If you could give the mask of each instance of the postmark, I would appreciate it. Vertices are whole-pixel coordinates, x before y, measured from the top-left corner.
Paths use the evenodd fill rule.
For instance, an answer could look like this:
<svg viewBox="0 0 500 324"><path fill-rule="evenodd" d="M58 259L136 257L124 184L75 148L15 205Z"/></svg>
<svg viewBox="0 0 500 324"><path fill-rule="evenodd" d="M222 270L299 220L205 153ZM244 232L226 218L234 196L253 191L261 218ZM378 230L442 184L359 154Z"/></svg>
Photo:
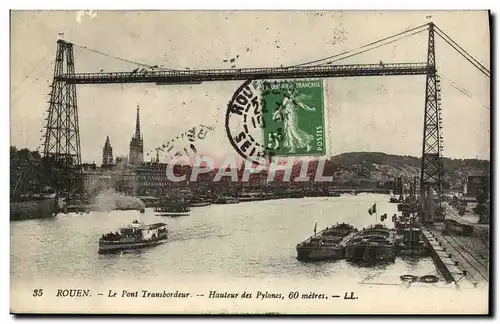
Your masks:
<svg viewBox="0 0 500 324"><path fill-rule="evenodd" d="M177 157L184 156L191 157L197 154L198 150L196 146L197 142L204 140L208 133L214 130L214 126L201 124L192 127L175 137L162 144L162 145L156 148L151 152L146 153L148 157L154 151L161 152L167 160L174 159L172 158Z"/></svg>
<svg viewBox="0 0 500 324"><path fill-rule="evenodd" d="M225 122L227 136L232 146L241 157L256 163L261 163L264 158L275 156L296 156L300 155L313 156L321 156L326 154L323 90L323 80L248 80L239 87L229 102Z"/></svg>
<svg viewBox="0 0 500 324"><path fill-rule="evenodd" d="M242 157L253 162L259 163L270 152L265 149L262 138L263 118L262 111L262 107L260 103L261 98L259 93L260 87L259 81L253 80L247 80L238 88L229 102L225 118L225 127L227 136L231 144L237 153Z"/></svg>

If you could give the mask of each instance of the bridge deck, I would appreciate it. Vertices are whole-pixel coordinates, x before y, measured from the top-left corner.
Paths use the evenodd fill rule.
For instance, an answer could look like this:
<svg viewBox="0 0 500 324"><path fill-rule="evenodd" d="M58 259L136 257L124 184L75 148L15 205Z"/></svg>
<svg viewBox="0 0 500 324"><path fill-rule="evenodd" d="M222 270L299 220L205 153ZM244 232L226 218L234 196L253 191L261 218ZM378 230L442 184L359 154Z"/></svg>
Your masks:
<svg viewBox="0 0 500 324"><path fill-rule="evenodd" d="M435 67L428 66L427 63L416 63L359 64L343 65L324 65L304 67L255 68L229 69L181 70L147 70L127 72L111 72L63 74L55 77L56 81L63 81L68 83L81 84L126 83L152 83L167 84L198 83L206 81L222 81L260 79L316 78L323 77L379 76L402 75L424 75L435 71Z"/></svg>

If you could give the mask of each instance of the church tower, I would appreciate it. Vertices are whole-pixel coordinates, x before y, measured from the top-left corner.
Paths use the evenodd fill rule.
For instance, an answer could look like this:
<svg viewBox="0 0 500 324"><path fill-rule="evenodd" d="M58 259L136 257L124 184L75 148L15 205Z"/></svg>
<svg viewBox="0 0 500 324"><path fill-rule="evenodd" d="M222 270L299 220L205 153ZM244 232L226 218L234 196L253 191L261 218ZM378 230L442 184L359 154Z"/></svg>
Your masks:
<svg viewBox="0 0 500 324"><path fill-rule="evenodd" d="M135 134L132 138L130 142L129 157L129 165L141 165L143 162L143 138L140 131L140 122L139 109L139 105L137 105L137 110L136 125Z"/></svg>
<svg viewBox="0 0 500 324"><path fill-rule="evenodd" d="M113 156L112 147L110 144L109 136L107 136L103 149L102 162L102 166L104 167L113 165Z"/></svg>

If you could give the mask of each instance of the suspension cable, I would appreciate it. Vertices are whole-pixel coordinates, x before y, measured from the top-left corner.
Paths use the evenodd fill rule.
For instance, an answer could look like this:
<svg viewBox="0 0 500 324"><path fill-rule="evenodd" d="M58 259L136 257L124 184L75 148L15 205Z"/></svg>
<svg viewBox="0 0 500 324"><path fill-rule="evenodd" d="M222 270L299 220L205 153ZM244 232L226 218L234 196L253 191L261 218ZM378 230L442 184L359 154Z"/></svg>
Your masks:
<svg viewBox="0 0 500 324"><path fill-rule="evenodd" d="M311 64L317 63L331 59L356 51L360 50L364 48L387 40L396 37L419 29L425 27L427 27L419 31L420 32L428 29L428 24L424 24L410 29L384 38L364 45L357 48L348 50L344 52L327 57L320 59L307 62L295 65L289 66L290 67L298 67Z"/></svg>
<svg viewBox="0 0 500 324"><path fill-rule="evenodd" d="M444 77L448 83L449 84L454 88L466 96L474 100L478 104L484 108L488 110L490 110L490 107L488 106L483 104L469 92L461 86L454 81L450 79L441 73L439 73L440 77Z"/></svg>
<svg viewBox="0 0 500 324"><path fill-rule="evenodd" d="M428 29L429 24L425 24L403 31L373 42L364 45L354 49L348 50L344 52L334 55L320 59L302 63L296 65L288 66L289 67L299 67L321 62L325 61L345 55L350 54L349 56L332 61L333 62L339 61L380 47L419 33ZM73 45L82 49L90 51L101 55L119 60L128 63L143 67L154 69L170 71L183 71L176 69L162 68L148 64L123 58L105 53L91 48L73 43ZM351 54L350 53L361 50L367 47L383 42L387 40L392 39L402 35L406 35L398 39L388 42L382 44L369 49L364 50L360 52ZM417 32L410 33L415 30Z"/></svg>
<svg viewBox="0 0 500 324"><path fill-rule="evenodd" d="M440 29L436 26L435 25L436 32L438 35L454 49L468 61L481 72L488 77L490 77L490 71L482 64L471 55L459 45L450 37Z"/></svg>
<svg viewBox="0 0 500 324"><path fill-rule="evenodd" d="M153 69L165 70L172 71L180 71L178 70L165 68L161 68L155 65L155 66L139 62L126 59L112 55L96 50L90 48L86 46L82 46L74 43L72 43L73 45L82 49L90 51L101 55L119 60L124 62L133 64L138 66L145 67Z"/></svg>
<svg viewBox="0 0 500 324"><path fill-rule="evenodd" d="M37 64L27 75L22 81L12 88L12 93L14 97L16 90L18 90L26 81L30 79L33 74L34 76L36 72L38 76L41 73L45 72L45 71L55 60L55 58L52 59L52 60L48 62L45 66L41 65L38 65L38 61ZM42 70L38 70L41 68L43 68ZM46 57L42 58L43 59Z"/></svg>
<svg viewBox="0 0 500 324"><path fill-rule="evenodd" d="M394 43L400 40L417 34L425 30L426 29L418 31L417 31L399 38L390 41L376 46L368 49L363 50L363 51L351 54L347 56L336 59L336 60L329 61L325 64L330 64L336 62L367 52L375 49L389 44Z"/></svg>

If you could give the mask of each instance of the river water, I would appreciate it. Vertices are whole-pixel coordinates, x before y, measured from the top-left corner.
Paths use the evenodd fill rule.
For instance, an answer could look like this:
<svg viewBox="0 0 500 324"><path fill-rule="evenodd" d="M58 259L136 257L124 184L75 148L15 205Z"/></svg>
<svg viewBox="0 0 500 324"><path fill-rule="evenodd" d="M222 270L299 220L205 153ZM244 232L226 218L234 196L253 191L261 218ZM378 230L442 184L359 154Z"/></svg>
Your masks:
<svg viewBox="0 0 500 324"><path fill-rule="evenodd" d="M370 216L367 211L372 204L377 203L378 213L388 213L388 219L383 223L392 228L391 215L396 213L396 204L388 204L388 195L361 194L356 196L346 195L342 197L286 199L192 208L190 216L173 218L156 216L150 207L139 218L146 223L166 222L169 229L169 241L165 244L138 252L115 255L97 255L97 243L101 234L112 231L133 221L139 214L135 211L94 212L88 214L62 214L48 220L31 220L11 223L11 281L24 282L76 278L88 280L170 278L180 275L193 277L211 274L229 278L267 279L271 278L301 280L323 280L348 278L360 282L369 276L372 282L397 281L401 274L437 274L436 267L430 258L399 258L393 263L371 267L360 267L344 261L305 263L296 260L296 244L313 234L314 224L318 223L318 230L339 222L348 222L360 229L376 222L375 216Z"/></svg>

